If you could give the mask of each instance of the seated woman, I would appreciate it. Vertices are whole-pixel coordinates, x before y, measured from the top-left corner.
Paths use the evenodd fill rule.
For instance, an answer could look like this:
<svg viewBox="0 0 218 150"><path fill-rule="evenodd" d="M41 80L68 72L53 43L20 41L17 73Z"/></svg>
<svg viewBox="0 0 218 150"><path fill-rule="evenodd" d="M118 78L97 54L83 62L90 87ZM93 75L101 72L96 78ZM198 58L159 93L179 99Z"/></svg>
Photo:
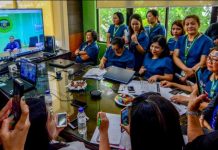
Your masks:
<svg viewBox="0 0 218 150"><path fill-rule="evenodd" d="M123 39L119 37L115 37L112 41L111 44L113 45L108 48L100 62L99 67L103 69L104 68L106 68L110 66L115 66L123 68L133 69L134 67L134 56L128 49L124 47L124 43L125 44Z"/></svg>
<svg viewBox="0 0 218 150"><path fill-rule="evenodd" d="M175 48L176 43L179 37L180 36L185 34L184 28L183 27L182 20L177 20L173 22L171 28L171 34L173 37L168 40L168 46L170 51L170 55L172 55Z"/></svg>
<svg viewBox="0 0 218 150"><path fill-rule="evenodd" d="M178 112L175 108L171 103L171 102L162 97L157 93L149 92L136 97L130 109L129 119L131 124L127 126L121 125L130 135L131 141L132 150L152 149L154 150L162 148L162 149L175 150L182 150L184 143L179 121L179 116ZM99 150L110 150L108 138L108 130L109 122L107 118L105 113L99 111L98 115L101 119L101 123L99 128L100 132L100 145Z"/></svg>
<svg viewBox="0 0 218 150"><path fill-rule="evenodd" d="M205 69L201 69L200 72L201 73L199 76L199 82L201 93L207 93L209 99L214 99L214 98L218 92L218 47L214 47L207 58L207 64L206 62L207 68ZM192 92L192 96L195 97L197 96L198 88L197 84L196 84L193 86L182 85L177 83L174 83L166 81L162 81L161 84L162 86L167 87L173 87L190 92ZM171 98L171 99L176 102L178 103L187 104L190 98L191 97L188 97L180 95L176 95ZM204 108L207 106L205 103Z"/></svg>
<svg viewBox="0 0 218 150"><path fill-rule="evenodd" d="M199 68L197 67L205 65L207 56L211 50L209 49L213 47L213 43L211 39L207 36L203 34L198 31L200 27L200 20L198 16L194 15L188 15L190 16L186 16L183 22L184 28L187 33L187 35L180 36L176 44L176 46L173 54L173 58L174 62L179 69L180 69L178 73L182 75L183 77L179 79L184 82L185 81L189 78L190 79L195 82L194 78L194 72Z"/></svg>
<svg viewBox="0 0 218 150"><path fill-rule="evenodd" d="M167 45L166 40L164 36L159 35L159 36L154 37L151 43L150 50L145 56L143 64L139 72L139 74L143 74L145 71L145 78L150 82L154 82L162 80L166 80L171 81L173 78L173 62L169 56L169 50Z"/></svg>
<svg viewBox="0 0 218 150"><path fill-rule="evenodd" d="M86 42L82 43L82 44L79 49L78 48L75 52L76 58L76 62L79 63L87 63L96 64L97 62L98 55L99 51L99 48L96 42L97 38L97 32L96 32L93 30L88 30L86 33Z"/></svg>

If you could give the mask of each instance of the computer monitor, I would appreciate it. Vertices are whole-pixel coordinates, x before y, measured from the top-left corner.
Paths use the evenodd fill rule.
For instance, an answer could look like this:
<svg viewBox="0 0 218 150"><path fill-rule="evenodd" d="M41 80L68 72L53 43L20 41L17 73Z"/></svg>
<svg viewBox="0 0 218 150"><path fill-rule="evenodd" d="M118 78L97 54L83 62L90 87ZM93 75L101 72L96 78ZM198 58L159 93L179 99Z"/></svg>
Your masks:
<svg viewBox="0 0 218 150"><path fill-rule="evenodd" d="M25 80L33 84L34 85L36 84L37 76L37 65L33 63L25 61L23 61L22 63L21 61L20 68L20 75L21 79Z"/></svg>
<svg viewBox="0 0 218 150"><path fill-rule="evenodd" d="M42 9L0 9L0 42L1 40L0 49L0 58L2 53L9 52L13 56L20 56L43 50L44 50L44 35L43 18Z"/></svg>

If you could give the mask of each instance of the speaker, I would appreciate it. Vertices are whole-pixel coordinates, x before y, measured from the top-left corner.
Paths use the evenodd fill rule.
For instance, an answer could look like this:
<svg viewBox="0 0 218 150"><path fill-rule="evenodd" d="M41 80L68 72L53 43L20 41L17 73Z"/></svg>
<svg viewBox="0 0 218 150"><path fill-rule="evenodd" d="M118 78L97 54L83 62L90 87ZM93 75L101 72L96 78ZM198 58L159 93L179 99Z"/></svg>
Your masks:
<svg viewBox="0 0 218 150"><path fill-rule="evenodd" d="M53 36L45 36L45 50L43 51L47 52L54 53L55 49L55 37Z"/></svg>

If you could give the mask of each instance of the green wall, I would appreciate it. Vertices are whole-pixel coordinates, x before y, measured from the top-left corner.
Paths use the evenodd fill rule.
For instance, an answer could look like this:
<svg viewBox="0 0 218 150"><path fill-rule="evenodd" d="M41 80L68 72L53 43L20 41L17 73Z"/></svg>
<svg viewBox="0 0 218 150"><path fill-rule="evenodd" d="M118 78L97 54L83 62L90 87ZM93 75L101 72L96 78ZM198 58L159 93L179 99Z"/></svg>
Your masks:
<svg viewBox="0 0 218 150"><path fill-rule="evenodd" d="M97 13L96 0L83 0L83 4L82 2L83 8L82 6L83 10L83 32L85 32L89 29L95 29L93 30L97 31ZM100 47L99 57L100 59L103 55L106 49L106 43L102 42L98 42L98 44Z"/></svg>

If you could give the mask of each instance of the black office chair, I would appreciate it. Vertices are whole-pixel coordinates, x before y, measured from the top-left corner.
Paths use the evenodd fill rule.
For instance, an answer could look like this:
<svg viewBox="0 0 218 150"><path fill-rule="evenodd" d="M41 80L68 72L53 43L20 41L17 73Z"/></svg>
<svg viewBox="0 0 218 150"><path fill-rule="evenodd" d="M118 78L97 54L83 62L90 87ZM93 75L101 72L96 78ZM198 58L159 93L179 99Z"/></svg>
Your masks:
<svg viewBox="0 0 218 150"><path fill-rule="evenodd" d="M15 40L18 44L19 46L19 50L21 47L21 43L20 39L15 39L14 42Z"/></svg>
<svg viewBox="0 0 218 150"><path fill-rule="evenodd" d="M34 37L30 37L29 40L29 47L35 47L36 45L37 42L38 44L38 37L36 36L32 36Z"/></svg>

